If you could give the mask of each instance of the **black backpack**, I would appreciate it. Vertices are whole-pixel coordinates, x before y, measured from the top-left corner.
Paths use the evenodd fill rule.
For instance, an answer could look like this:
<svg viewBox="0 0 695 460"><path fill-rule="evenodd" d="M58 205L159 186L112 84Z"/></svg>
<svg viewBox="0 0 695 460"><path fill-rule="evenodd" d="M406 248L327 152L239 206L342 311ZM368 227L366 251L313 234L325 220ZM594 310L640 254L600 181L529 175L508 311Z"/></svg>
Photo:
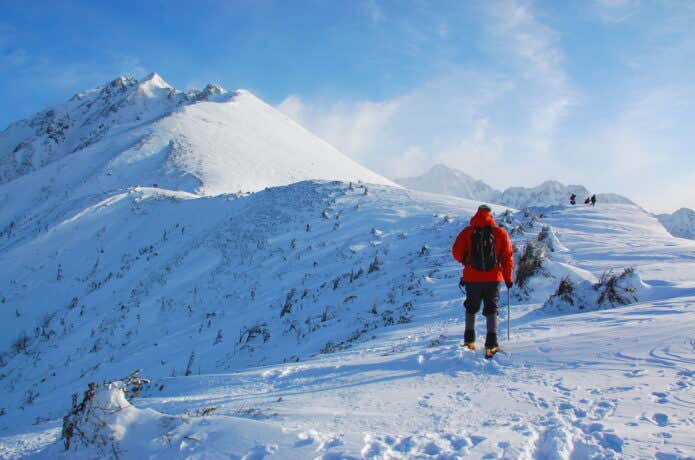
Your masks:
<svg viewBox="0 0 695 460"><path fill-rule="evenodd" d="M490 271L497 266L495 250L495 236L491 226L490 225L483 227L475 227L472 235L471 258L471 266L476 270L485 272Z"/></svg>

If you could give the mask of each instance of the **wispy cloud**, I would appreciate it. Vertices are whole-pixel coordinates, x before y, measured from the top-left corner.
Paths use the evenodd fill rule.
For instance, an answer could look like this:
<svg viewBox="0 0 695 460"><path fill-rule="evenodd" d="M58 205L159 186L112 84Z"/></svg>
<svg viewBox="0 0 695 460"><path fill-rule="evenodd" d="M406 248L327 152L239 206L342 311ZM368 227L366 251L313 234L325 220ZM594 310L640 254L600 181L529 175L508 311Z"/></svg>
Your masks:
<svg viewBox="0 0 695 460"><path fill-rule="evenodd" d="M617 23L625 21L638 12L640 5L640 0L593 0L588 6L591 13L600 20L609 23Z"/></svg>
<svg viewBox="0 0 695 460"><path fill-rule="evenodd" d="M28 51L17 44L13 42L12 38L15 34L15 29L9 25L0 22L0 72L7 72L20 67L26 64L30 58Z"/></svg>
<svg viewBox="0 0 695 460"><path fill-rule="evenodd" d="M363 9L372 22L372 23L377 24L384 20L385 16L383 9L379 4L377 0L365 0L362 4Z"/></svg>
<svg viewBox="0 0 695 460"><path fill-rule="evenodd" d="M328 102L324 100L304 100L295 95L288 98L279 105L281 109L359 161L389 177L397 177L422 173L426 167L438 162L445 162L498 185L509 183L532 183L544 168L517 161L520 154L536 158L547 158L551 155L554 131L565 115L574 96L567 74L563 68L563 54L555 44L556 34L537 20L530 6L510 1L483 4L486 31L493 55L503 64L493 69L473 69L466 65L449 66L445 72L426 83L393 99L384 101L346 100ZM416 43L422 33L418 32L413 39Z"/></svg>
<svg viewBox="0 0 695 460"><path fill-rule="evenodd" d="M532 141L535 154L547 154L552 146L551 137L577 96L564 66L565 57L557 42L559 38L558 33L538 20L530 4L509 0L502 0L485 3L485 9L491 20L488 27L489 37L499 53L514 63L512 72L520 72L520 78L515 79L519 84L524 85L525 91L532 90L537 96L529 101L530 105L527 115L531 117L530 127L535 137Z"/></svg>

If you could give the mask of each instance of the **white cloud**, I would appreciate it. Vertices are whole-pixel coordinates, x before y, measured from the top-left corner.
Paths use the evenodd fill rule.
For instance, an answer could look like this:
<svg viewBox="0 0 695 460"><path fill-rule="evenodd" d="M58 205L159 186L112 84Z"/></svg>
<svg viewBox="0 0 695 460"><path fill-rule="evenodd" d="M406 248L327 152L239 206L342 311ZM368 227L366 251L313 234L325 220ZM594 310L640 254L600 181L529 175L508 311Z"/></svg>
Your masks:
<svg viewBox="0 0 695 460"><path fill-rule="evenodd" d="M419 174L434 163L444 162L497 185L534 183L540 166L518 161L520 154L527 155L546 165L552 155L553 135L575 97L564 69L562 54L555 44L555 33L538 22L529 7L512 1L483 4L488 33L493 49L491 53L504 63L500 70L476 71L460 66L432 79L426 84L387 101L343 100L337 101L305 100L296 95L289 97L278 106L290 116L365 165L390 177ZM421 40L419 32L413 35L413 41Z"/></svg>
<svg viewBox="0 0 695 460"><path fill-rule="evenodd" d="M374 24L377 24L383 21L385 17L383 10L377 1L378 0L367 0L362 3L362 5L367 15Z"/></svg>
<svg viewBox="0 0 695 460"><path fill-rule="evenodd" d="M371 163L369 156L376 153L373 148L378 145L383 148L387 148L388 140L384 137L384 133L395 114L409 98L405 97L382 103L367 101L339 101L329 105L318 104L312 105L307 104L298 96L293 95L285 99L278 107L281 111L310 129L356 159L366 164Z"/></svg>
<svg viewBox="0 0 695 460"><path fill-rule="evenodd" d="M594 16L607 23L614 23L623 22L638 12L640 5L640 0L594 0L590 4L590 9Z"/></svg>
<svg viewBox="0 0 695 460"><path fill-rule="evenodd" d="M440 161L459 166L470 165L470 159L479 159L483 153L499 149L497 143L490 139L490 120L484 115L485 111L512 88L509 83L491 76L461 71L434 80L418 89L388 101L379 102L367 101L339 101L332 103L308 103L297 96L290 96L278 106L281 110L365 165L393 177L421 173L427 165Z"/></svg>

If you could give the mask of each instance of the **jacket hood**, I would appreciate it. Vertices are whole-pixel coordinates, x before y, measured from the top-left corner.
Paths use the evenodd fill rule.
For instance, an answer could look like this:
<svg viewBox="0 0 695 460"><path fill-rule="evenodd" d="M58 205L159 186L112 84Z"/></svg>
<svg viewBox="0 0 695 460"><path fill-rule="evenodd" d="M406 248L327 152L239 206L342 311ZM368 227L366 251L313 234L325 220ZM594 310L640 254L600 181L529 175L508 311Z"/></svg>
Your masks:
<svg viewBox="0 0 695 460"><path fill-rule="evenodd" d="M489 225L492 226L497 226L496 222L490 212L486 210L479 209L474 216L470 219L470 225L474 227L484 227Z"/></svg>

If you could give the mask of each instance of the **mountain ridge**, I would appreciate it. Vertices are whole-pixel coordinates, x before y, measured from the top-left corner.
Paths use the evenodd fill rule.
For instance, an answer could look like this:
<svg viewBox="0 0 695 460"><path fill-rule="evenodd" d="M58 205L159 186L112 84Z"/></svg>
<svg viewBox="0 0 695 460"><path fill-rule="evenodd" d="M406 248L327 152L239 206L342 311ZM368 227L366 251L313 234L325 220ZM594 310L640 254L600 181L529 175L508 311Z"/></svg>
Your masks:
<svg viewBox="0 0 695 460"><path fill-rule="evenodd" d="M209 84L202 90L180 91L172 87L156 72L141 80L120 76L106 84L77 94L65 103L42 110L32 117L12 123L0 135L0 184L7 183L51 164L65 157L92 148L101 148L100 156L119 156L106 145L99 145L114 137L130 135L134 144L126 159L115 164L134 163L168 149L175 150L169 169L179 169L181 174L190 174L202 180L201 189L190 192L208 194L257 191L269 186L285 185L299 180L315 179L330 180L340 179L396 185L389 180L360 165L247 90L227 91L218 85ZM150 178L143 185L162 182L158 176L167 176L166 171L151 171ZM249 177L259 178L255 184ZM213 183L206 187L208 177ZM148 147L159 151L144 151ZM254 171L244 171L245 166Z"/></svg>
<svg viewBox="0 0 695 460"><path fill-rule="evenodd" d="M576 194L578 205L585 198L592 194L583 185L566 185L556 180L547 180L534 187L511 186L502 191L493 188L481 180L476 179L461 171L442 164L436 164L422 175L408 178L394 179L396 183L415 190L444 194L465 198L496 203L519 209L534 206L549 206L569 204L569 198L572 193ZM596 193L598 201L605 203L637 205L626 197L612 193Z"/></svg>
<svg viewBox="0 0 695 460"><path fill-rule="evenodd" d="M80 210L135 187L152 187L203 196L248 193L305 180L340 180L397 186L393 182L360 165L247 90L228 91L211 83L202 90L183 92L174 89L157 74L150 74L145 80L119 76L108 84L77 94L64 104L40 112L32 118L14 123L0 134L0 206L4 219L0 223L1 247L8 247L39 232L44 232Z"/></svg>

